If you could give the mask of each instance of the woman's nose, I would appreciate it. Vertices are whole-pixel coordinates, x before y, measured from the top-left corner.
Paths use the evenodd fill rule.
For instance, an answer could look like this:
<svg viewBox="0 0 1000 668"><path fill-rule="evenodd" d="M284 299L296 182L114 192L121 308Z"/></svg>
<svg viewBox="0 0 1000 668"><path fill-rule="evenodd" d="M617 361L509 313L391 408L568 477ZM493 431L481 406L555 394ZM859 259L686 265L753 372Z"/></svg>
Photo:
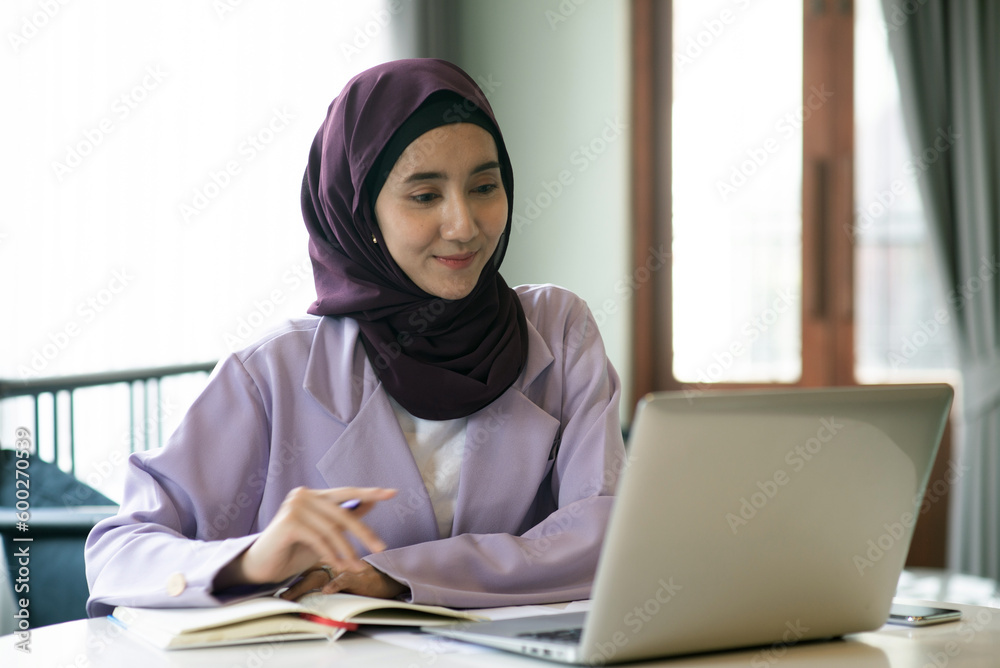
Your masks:
<svg viewBox="0 0 1000 668"><path fill-rule="evenodd" d="M450 206L446 207L445 218L442 223L441 237L446 239L461 242L469 242L478 235L478 225L476 224L474 210L469 201L464 197L452 197Z"/></svg>

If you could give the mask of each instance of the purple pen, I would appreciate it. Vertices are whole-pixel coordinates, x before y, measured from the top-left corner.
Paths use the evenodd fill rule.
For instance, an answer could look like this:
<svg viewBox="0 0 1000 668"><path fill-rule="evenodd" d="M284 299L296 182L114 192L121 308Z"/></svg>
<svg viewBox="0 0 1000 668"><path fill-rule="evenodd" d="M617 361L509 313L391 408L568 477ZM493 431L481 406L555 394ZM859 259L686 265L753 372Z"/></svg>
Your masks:
<svg viewBox="0 0 1000 668"><path fill-rule="evenodd" d="M360 499L354 498L340 503L340 507L349 510L353 510L357 508L362 502Z"/></svg>

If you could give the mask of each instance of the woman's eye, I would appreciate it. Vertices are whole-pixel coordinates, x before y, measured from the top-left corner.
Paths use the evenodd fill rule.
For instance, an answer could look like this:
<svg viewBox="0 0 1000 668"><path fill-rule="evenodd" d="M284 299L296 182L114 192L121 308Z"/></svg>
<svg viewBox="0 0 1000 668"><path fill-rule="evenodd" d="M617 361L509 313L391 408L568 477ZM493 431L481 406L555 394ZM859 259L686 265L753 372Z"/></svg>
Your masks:
<svg viewBox="0 0 1000 668"><path fill-rule="evenodd" d="M498 184L485 184L477 187L473 189L473 192L477 194L490 194L498 189Z"/></svg>
<svg viewBox="0 0 1000 668"><path fill-rule="evenodd" d="M434 200L438 196L434 193L423 193L412 196L412 200L418 203L429 203Z"/></svg>

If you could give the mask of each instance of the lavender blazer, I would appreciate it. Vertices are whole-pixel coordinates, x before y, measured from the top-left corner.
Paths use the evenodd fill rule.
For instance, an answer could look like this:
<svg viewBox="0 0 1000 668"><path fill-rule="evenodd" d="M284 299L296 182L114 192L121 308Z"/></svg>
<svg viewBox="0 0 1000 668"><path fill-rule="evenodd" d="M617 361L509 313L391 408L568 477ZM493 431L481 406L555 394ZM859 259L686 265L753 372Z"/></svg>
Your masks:
<svg viewBox="0 0 1000 668"><path fill-rule="evenodd" d="M624 452L619 423L620 382L606 355L595 321L584 302L566 290L550 286L522 286L516 289L528 320L529 356L520 378L497 400L469 417L452 536L441 538L424 484L385 393L358 340L358 325L350 318L314 317L295 320L248 348L220 361L207 386L163 449L131 455L120 513L97 524L87 540L88 614L105 615L116 605L168 607L217 605L239 592L212 590L217 571L250 545L275 515L286 494L295 487L384 486L400 490L396 498L379 504L365 519L389 547L364 559L410 588L413 602L472 608L588 598Z"/></svg>

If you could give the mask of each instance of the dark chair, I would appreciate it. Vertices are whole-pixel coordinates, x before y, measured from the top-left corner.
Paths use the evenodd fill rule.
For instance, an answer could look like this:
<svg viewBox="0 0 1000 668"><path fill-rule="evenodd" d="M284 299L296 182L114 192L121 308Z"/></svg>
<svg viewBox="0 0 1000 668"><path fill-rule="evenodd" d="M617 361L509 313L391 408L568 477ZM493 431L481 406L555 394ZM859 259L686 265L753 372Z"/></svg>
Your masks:
<svg viewBox="0 0 1000 668"><path fill-rule="evenodd" d="M96 522L115 513L117 509L113 501L51 463L32 455L28 459L27 473L30 513L27 532L19 530L17 515L16 456L14 450L0 449L0 534L15 600L25 598L29 600L30 624L32 628L86 617L85 605L89 592L85 574L84 547L86 538ZM15 554L26 545L29 555L28 593L17 592L20 565ZM12 540L31 537L31 542Z"/></svg>

